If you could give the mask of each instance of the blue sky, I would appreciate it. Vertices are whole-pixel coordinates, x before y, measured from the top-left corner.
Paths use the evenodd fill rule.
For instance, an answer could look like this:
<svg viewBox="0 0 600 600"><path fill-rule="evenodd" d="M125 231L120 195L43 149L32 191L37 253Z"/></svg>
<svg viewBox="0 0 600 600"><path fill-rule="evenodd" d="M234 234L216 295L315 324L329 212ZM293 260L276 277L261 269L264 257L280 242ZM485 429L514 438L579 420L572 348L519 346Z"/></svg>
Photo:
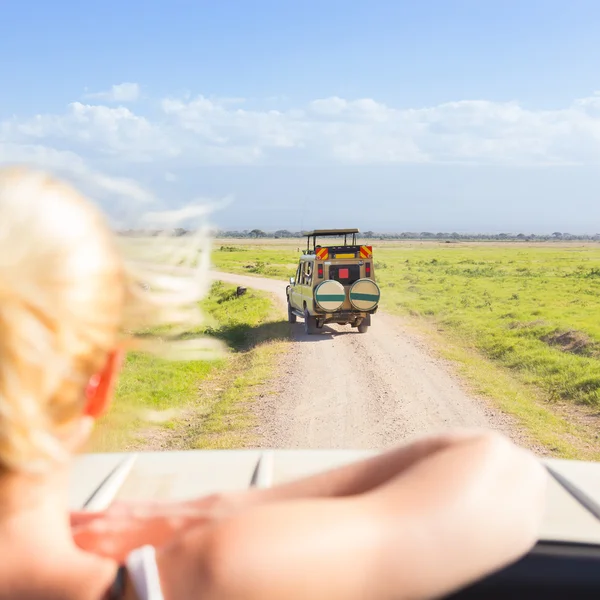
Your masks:
<svg viewBox="0 0 600 600"><path fill-rule="evenodd" d="M600 2L579 0L463 1L313 1L106 1L92 5L69 0L3 2L0 23L0 161L38 164L71 178L110 212L133 221L152 203L177 206L196 198L232 198L232 203L212 217L222 227L275 229L320 226L358 226L363 229L543 232L559 230L575 233L600 231L600 56Z"/></svg>

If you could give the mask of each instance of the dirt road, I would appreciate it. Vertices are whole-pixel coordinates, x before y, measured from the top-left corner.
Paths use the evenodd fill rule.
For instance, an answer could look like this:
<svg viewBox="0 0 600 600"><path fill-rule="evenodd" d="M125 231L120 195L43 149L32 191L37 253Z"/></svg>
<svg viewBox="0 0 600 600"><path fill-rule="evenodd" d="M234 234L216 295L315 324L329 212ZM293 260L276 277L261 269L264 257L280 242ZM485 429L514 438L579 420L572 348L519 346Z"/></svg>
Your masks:
<svg viewBox="0 0 600 600"><path fill-rule="evenodd" d="M481 400L470 397L444 362L431 354L424 343L409 333L398 318L379 312L372 318L372 326L365 335L347 326L327 326L317 335L304 335L301 319L293 328L294 343L270 389L258 403L260 445L264 447L287 448L383 448L425 433L458 427L490 427L502 430L515 439L519 438L509 420ZM269 279L223 273L213 273L215 279L272 293L279 301L284 311L286 306L285 283Z"/></svg>

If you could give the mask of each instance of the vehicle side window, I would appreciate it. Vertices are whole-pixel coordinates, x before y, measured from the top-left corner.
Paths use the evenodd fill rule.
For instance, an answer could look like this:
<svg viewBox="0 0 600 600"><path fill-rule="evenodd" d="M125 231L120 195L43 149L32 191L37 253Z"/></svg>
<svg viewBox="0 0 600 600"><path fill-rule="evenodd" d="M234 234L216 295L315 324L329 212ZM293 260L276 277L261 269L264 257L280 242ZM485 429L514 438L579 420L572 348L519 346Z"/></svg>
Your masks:
<svg viewBox="0 0 600 600"><path fill-rule="evenodd" d="M304 285L304 283L305 263L301 262L299 266L298 274L298 278L297 280L299 285Z"/></svg>
<svg viewBox="0 0 600 600"><path fill-rule="evenodd" d="M296 274L295 281L297 285L301 285L302 271L302 263L300 263L297 270Z"/></svg>
<svg viewBox="0 0 600 600"><path fill-rule="evenodd" d="M305 278L305 285L311 286L312 282L312 264L309 262L306 263Z"/></svg>

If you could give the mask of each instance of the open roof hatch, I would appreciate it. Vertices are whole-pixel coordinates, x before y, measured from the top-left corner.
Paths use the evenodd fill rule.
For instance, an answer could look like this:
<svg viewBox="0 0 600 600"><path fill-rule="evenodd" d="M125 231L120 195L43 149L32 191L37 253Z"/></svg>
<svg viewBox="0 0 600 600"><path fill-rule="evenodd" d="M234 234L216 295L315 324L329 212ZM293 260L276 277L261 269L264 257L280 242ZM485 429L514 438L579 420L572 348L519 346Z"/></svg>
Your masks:
<svg viewBox="0 0 600 600"><path fill-rule="evenodd" d="M326 229L309 231L303 234L307 239L307 247L306 254L314 254L318 237L344 237L344 242L343 246L350 246L357 247L357 242L356 235L361 232L355 228L353 229ZM348 236L351 236L351 242L348 244ZM311 238L312 240L312 249L311 246Z"/></svg>

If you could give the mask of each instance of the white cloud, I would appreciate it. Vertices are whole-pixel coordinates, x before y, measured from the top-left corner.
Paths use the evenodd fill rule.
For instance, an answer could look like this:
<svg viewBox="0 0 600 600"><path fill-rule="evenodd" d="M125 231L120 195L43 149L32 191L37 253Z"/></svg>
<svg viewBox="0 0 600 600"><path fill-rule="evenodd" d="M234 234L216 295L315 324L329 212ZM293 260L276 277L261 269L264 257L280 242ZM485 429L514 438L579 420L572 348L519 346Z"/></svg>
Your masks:
<svg viewBox="0 0 600 600"><path fill-rule="evenodd" d="M141 92L139 84L135 83L126 82L119 84L113 85L110 90L106 91L86 94L84 97L90 99L94 99L109 102L134 102L138 100Z"/></svg>
<svg viewBox="0 0 600 600"><path fill-rule="evenodd" d="M65 112L59 115L49 114L40 114L28 119L12 119L0 122L0 140L21 141L44 140L49 145L66 146L70 149L79 149L83 154L105 155L132 162L142 162L178 154L178 149L165 143L165 135L157 123L150 123L146 118L136 115L124 106L115 108L102 105L88 105L76 102L68 105Z"/></svg>
<svg viewBox="0 0 600 600"><path fill-rule="evenodd" d="M163 182L175 182L178 167L221 165L307 165L416 164L555 165L597 165L600 161L600 94L596 93L557 110L535 110L523 108L518 102L496 102L481 100L462 100L429 107L397 108L366 98L353 100L336 97L316 99L306 105L283 110L246 108L243 99L190 96L166 98L158 101L152 117L137 114L129 108L73 102L60 114L41 113L30 117L0 119L0 161L43 163L51 168L68 168L95 187L141 200L153 197L132 181L115 175L150 163ZM106 102L133 100L139 97L139 85L121 84L100 95Z"/></svg>
<svg viewBox="0 0 600 600"><path fill-rule="evenodd" d="M595 164L600 157L600 94L578 100L560 110L528 110L515 102L499 103L481 100L464 100L423 108L397 109L368 98L351 100L336 97L317 99L305 106L284 111L243 109L237 100L198 96L194 98L166 98L159 102L159 114L152 119L138 115L128 108L76 102L69 104L63 114L40 114L26 119L8 119L0 123L0 136L11 143L37 143L71 149L92 157L107 157L127 163L174 161L181 165L290 164L397 164L401 163L536 164ZM173 170L165 165L164 172Z"/></svg>

